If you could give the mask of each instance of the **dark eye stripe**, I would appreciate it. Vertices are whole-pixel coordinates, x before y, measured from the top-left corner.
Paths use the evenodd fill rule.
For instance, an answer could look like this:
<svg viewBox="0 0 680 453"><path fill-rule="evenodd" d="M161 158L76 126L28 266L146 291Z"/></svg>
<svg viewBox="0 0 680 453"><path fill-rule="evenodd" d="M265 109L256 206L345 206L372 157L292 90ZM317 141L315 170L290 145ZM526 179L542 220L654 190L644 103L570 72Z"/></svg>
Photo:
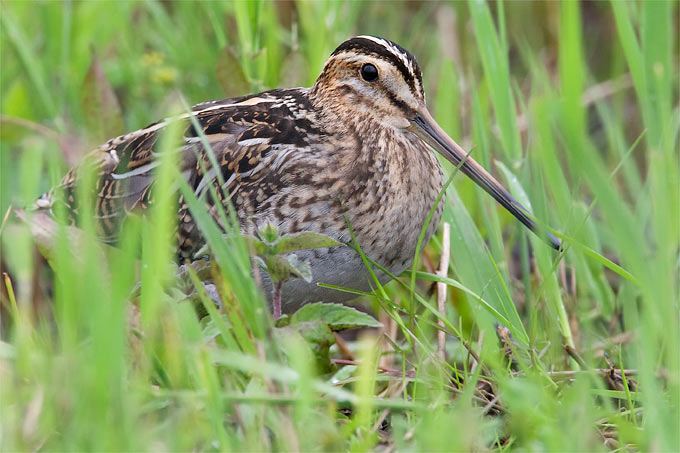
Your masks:
<svg viewBox="0 0 680 453"><path fill-rule="evenodd" d="M405 103L397 98L396 95L389 91L385 90L381 90L387 97L391 104L402 111L406 114L410 113L409 109ZM362 95L355 88L350 85L342 85L338 88L346 94L352 93L356 95Z"/></svg>
<svg viewBox="0 0 680 453"><path fill-rule="evenodd" d="M404 102L400 100L392 93L388 91L386 93L388 97L388 98L393 105L402 111L408 114L409 110L407 106Z"/></svg>

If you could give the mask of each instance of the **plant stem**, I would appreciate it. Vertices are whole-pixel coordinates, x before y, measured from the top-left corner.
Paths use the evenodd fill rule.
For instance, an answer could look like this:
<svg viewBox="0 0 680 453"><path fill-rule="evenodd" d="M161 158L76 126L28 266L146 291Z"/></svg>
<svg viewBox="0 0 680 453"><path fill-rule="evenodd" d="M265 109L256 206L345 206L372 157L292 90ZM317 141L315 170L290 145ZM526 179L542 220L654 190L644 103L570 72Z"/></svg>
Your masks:
<svg viewBox="0 0 680 453"><path fill-rule="evenodd" d="M278 319L282 316L281 307L281 288L282 282L281 281L274 283L273 292L273 303L274 319Z"/></svg>

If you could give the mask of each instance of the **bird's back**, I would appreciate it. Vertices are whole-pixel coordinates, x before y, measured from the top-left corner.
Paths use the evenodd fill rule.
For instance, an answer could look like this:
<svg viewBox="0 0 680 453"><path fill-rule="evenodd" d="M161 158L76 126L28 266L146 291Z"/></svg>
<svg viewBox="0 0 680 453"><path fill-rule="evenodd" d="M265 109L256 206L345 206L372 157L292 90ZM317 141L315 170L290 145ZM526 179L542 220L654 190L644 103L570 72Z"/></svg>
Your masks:
<svg viewBox="0 0 680 453"><path fill-rule="evenodd" d="M55 209L61 203L70 222L76 223L80 207L76 187L84 171L89 167L95 174L95 182L92 188L93 210L102 240L114 243L121 225L131 213L144 213L153 204L155 175L160 165L160 145L163 132L171 122L178 121L182 134L182 144L177 148L180 171L197 196L205 201L211 211L216 214L214 207L217 202L223 203L230 197L240 221L245 224L260 217L280 214L276 201L288 190L305 186L305 158L323 143L325 132L314 119L314 109L306 95L307 89L273 90L246 97L207 102L195 106L191 113L152 124L143 129L111 139L88 155L79 166L71 170L56 187L39 199L36 205L42 209ZM178 247L181 257L187 258L204 243L194 225L185 203L180 198L179 211ZM300 168L294 172L288 169L296 161ZM213 200L211 186L220 200ZM194 125L200 125L200 132Z"/></svg>

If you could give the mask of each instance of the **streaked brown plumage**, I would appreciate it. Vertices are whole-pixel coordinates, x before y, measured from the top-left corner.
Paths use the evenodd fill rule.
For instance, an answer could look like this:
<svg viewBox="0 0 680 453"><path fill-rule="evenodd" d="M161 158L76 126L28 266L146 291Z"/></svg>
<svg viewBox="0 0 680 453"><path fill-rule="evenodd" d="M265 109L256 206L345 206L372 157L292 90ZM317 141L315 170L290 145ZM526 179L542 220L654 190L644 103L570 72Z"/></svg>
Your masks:
<svg viewBox="0 0 680 453"><path fill-rule="evenodd" d="M420 70L414 56L393 42L378 38L365 36L347 40L334 51L313 87L270 91L240 98L196 104L192 112L215 153L220 169L213 168L199 136L187 116L183 114L185 143L181 155L181 171L188 182L210 207L224 200L213 200L207 188L213 184L221 198L230 196L243 231L251 232L270 221L285 233L315 231L345 243L350 242L347 220L366 254L397 275L410 265L422 225L443 184L442 170L431 146L457 165L463 159L461 170L473 178L532 230L536 228L524 211L495 180L471 159L466 160L463 152L437 125L426 110ZM100 168L95 190L96 213L103 240L112 241L129 211L142 210L152 203L154 172L159 163L152 150L168 120L111 140L91 153L86 161ZM346 246L300 252L301 258L311 260L314 281L310 284L296 278L283 284L284 311L291 311L303 304L319 300L344 301L348 294L315 286L318 281L363 290L370 288L360 255ZM204 244L185 203L180 200L178 236L179 257L189 258ZM46 210L56 202L64 202L72 215L79 208L73 193L78 170L71 170L58 188L42 197L36 204ZM426 241L432 236L441 218L441 203L427 229ZM216 173L221 172L225 185L221 189Z"/></svg>

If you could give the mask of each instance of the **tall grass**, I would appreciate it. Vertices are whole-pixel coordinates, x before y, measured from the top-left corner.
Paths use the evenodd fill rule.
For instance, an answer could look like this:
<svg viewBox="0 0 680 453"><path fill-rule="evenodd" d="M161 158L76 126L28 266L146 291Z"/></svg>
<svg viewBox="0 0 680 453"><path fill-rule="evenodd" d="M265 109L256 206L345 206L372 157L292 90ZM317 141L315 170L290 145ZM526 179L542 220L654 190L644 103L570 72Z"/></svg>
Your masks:
<svg viewBox="0 0 680 453"><path fill-rule="evenodd" d="M4 2L0 4L0 203L3 282L0 294L0 441L1 450L372 450L384 445L400 450L679 450L680 355L679 306L680 199L677 2L548 3L492 3L474 0L467 3L251 2ZM275 328L251 272L251 257L237 234L226 237L176 173L172 151L180 130L171 126L161 141L162 164L155 193L157 202L147 219L127 222L115 248L99 244L90 211L82 210L80 230L57 225L49 240L28 226L8 211L29 205L88 151L105 139L187 109L187 104L276 87L312 84L332 48L353 34L376 34L395 40L418 55L431 105L439 122L546 224L563 236L565 251L556 254L507 215L483 192L457 174L447 190L444 220L451 225L451 260L446 277L434 275L443 242L436 236L422 253L417 270L361 299L383 321L383 329L367 329L330 350L336 365L318 363L317 346L292 329ZM181 272L171 264L175 187L184 195L214 257L209 267ZM431 289L435 280L449 284L446 314L439 313ZM216 307L199 279L208 275L223 303ZM437 352L437 334L446 333L446 360ZM228 208L219 214L224 225L234 225ZM496 338L505 327L513 337L505 344ZM88 197L88 175L78 190Z"/></svg>

